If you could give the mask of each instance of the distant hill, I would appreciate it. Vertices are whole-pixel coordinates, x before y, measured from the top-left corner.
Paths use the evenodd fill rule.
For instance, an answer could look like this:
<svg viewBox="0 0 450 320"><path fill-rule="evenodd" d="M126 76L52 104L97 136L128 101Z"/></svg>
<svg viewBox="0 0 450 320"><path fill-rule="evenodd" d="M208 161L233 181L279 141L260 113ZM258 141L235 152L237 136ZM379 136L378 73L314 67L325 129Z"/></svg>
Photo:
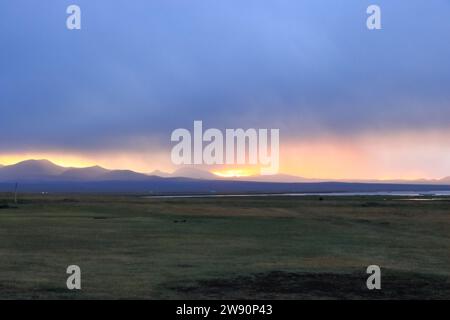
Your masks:
<svg viewBox="0 0 450 320"><path fill-rule="evenodd" d="M419 192L445 190L450 190L450 177L437 180L410 182L382 182L378 181L342 182L331 182L316 180L311 180L282 174L273 176L230 178L221 178L209 172L188 167L180 169L165 177L161 177L154 172L150 175L139 173L129 170L110 170L97 166L82 168L68 168L59 166L47 160L28 160L16 164L0 167L0 191L3 192L12 190L16 182L19 182L19 188L21 192L127 192L152 194L165 193L234 193L238 192L253 193L276 193L319 192L376 192L399 191L412 191Z"/></svg>
<svg viewBox="0 0 450 320"><path fill-rule="evenodd" d="M57 165L47 160L28 160L13 165L5 166L0 168L0 182L31 181L109 181L113 180L128 181L147 180L149 176L129 170L110 170L97 166L82 168L68 168Z"/></svg>
<svg viewBox="0 0 450 320"><path fill-rule="evenodd" d="M310 179L302 177L284 174L274 174L276 175L255 176L241 177L235 178L235 180L244 181L266 182L279 182L286 183L307 182L320 182L323 180L315 179Z"/></svg>
<svg viewBox="0 0 450 320"><path fill-rule="evenodd" d="M70 168L63 172L60 176L62 179L66 180L88 180L97 179L106 174L110 171L106 169L98 166L92 166L94 167L80 168Z"/></svg>
<svg viewBox="0 0 450 320"><path fill-rule="evenodd" d="M166 177L170 177L173 175L170 173L165 172L158 170L156 170L152 172L147 175L153 176Z"/></svg>
<svg viewBox="0 0 450 320"><path fill-rule="evenodd" d="M446 184L450 184L450 176L448 177L446 177L439 180L440 183Z"/></svg>
<svg viewBox="0 0 450 320"><path fill-rule="evenodd" d="M46 180L51 178L62 174L66 169L62 167L58 166L47 160L28 160L12 165L4 166L0 168L0 181L21 180L38 180L42 179Z"/></svg>
<svg viewBox="0 0 450 320"><path fill-rule="evenodd" d="M218 176L210 172L203 170L193 168L189 167L184 167L177 170L173 173L170 175L173 177L183 177L197 179L215 180L220 178Z"/></svg>
<svg viewBox="0 0 450 320"><path fill-rule="evenodd" d="M144 181L149 179L152 177L147 175L139 173L129 170L112 170L108 172L96 178L98 179L95 180L106 181Z"/></svg>

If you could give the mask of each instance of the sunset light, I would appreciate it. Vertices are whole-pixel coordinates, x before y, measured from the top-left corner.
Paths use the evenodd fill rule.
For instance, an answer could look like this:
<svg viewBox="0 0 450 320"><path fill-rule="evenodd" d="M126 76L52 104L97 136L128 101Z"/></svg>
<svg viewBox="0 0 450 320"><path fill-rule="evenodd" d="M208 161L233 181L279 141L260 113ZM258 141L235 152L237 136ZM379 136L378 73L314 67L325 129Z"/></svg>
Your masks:
<svg viewBox="0 0 450 320"><path fill-rule="evenodd" d="M244 169L232 169L228 170L218 171L213 171L212 173L220 177L226 178L239 177L248 177L254 175L254 174L252 171Z"/></svg>

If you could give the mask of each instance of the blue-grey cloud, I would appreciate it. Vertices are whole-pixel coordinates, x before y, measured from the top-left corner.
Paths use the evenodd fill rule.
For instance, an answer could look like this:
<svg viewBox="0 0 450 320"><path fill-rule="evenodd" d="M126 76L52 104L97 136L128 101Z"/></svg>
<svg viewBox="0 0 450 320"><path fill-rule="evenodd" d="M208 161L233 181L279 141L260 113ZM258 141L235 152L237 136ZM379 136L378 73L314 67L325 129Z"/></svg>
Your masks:
<svg viewBox="0 0 450 320"><path fill-rule="evenodd" d="M213 127L278 127L285 136L303 137L324 132L340 135L351 135L366 131L441 128L447 128L450 116L450 43L447 38L450 33L450 2L443 0L420 1L377 0L382 9L383 31L368 31L365 25L367 7L372 1L351 0L345 1L327 0L315 1L279 0L275 1L239 0L206 0L64 1L5 0L1 4L0 35L0 152L28 148L62 148L70 149L127 148L137 136L162 146L169 144L170 131L178 127L189 127L196 118ZM82 31L68 31L65 27L65 7L75 2L82 7Z"/></svg>

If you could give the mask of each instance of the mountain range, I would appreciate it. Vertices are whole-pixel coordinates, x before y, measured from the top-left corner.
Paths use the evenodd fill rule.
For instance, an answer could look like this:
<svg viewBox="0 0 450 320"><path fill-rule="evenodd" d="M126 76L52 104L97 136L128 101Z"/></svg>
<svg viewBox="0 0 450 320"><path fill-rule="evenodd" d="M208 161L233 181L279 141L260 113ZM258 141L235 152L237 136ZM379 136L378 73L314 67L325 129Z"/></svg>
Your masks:
<svg viewBox="0 0 450 320"><path fill-rule="evenodd" d="M14 181L18 182L49 181L100 181L123 180L146 180L149 176L129 170L110 170L97 166L82 168L68 168L57 165L47 160L27 160L16 164L0 167L0 182L9 182Z"/></svg>
<svg viewBox="0 0 450 320"><path fill-rule="evenodd" d="M321 192L404 191L450 190L450 177L437 180L421 180L409 181L401 180L379 181L373 180L351 181L325 181L280 174L272 176L259 176L232 178L221 178L209 172L189 167L182 168L172 173L166 173L159 171L155 171L149 174L140 173L129 170L110 170L97 166L82 168L71 168L59 166L47 160L28 160L12 165L0 166L0 191L10 191L13 184L18 183L22 191L33 192L139 192L161 193L174 192L190 193L233 192Z"/></svg>
<svg viewBox="0 0 450 320"><path fill-rule="evenodd" d="M423 179L409 180L395 179L387 180L365 179L342 179L338 180L328 179L319 179L307 178L293 175L283 174L270 175L262 176L260 175L226 178L218 176L210 172L204 170L188 167L183 167L172 173L168 173L157 170L152 172L150 175L155 175L163 177L183 177L196 179L219 180L249 181L256 182L292 183L304 183L311 182L311 183L336 181L337 182L360 183L382 183L405 184L432 184L443 185L450 184L450 176L440 179Z"/></svg>

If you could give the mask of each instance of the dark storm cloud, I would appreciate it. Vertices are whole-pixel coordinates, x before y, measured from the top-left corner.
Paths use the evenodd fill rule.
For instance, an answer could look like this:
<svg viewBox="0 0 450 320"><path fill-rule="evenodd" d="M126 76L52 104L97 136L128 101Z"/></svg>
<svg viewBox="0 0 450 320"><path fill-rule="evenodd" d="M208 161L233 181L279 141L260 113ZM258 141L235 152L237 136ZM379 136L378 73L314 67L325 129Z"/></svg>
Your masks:
<svg viewBox="0 0 450 320"><path fill-rule="evenodd" d="M450 115L450 41L449 2L441 0L423 1L376 1L382 7L383 31L368 31L365 26L366 8L371 2L358 0L284 1L201 1L197 0L179 1L76 1L82 8L82 31L68 31L65 27L65 8L74 1L8 1L2 1L0 25L0 152L39 148L62 148L82 150L95 150L101 148L135 148L141 141L162 147L168 145L171 131L178 127L191 127L193 119L203 120L205 126L222 128L249 127L279 127L284 135L294 138L320 134L353 135L366 131L441 128L447 128Z"/></svg>

